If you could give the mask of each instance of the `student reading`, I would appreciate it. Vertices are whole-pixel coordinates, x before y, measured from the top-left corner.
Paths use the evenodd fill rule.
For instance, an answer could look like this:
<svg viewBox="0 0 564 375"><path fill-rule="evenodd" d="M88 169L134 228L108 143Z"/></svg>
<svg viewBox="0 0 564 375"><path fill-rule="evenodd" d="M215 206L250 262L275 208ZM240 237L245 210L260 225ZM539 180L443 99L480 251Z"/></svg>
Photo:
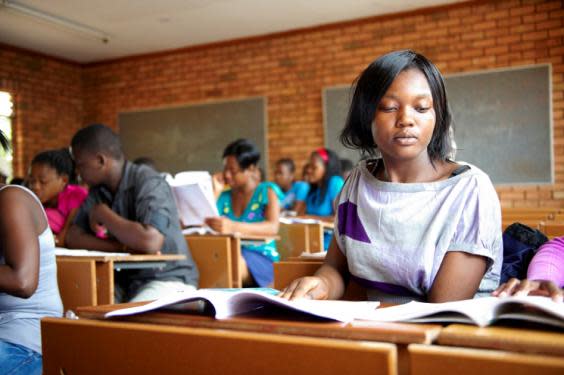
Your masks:
<svg viewBox="0 0 564 375"><path fill-rule="evenodd" d="M59 246L63 246L66 231L76 212L89 193L84 187L74 184L75 176L75 166L68 149L46 150L36 155L32 161L28 182L30 188L39 198L45 209L51 230L58 236L58 242Z"/></svg>
<svg viewBox="0 0 564 375"><path fill-rule="evenodd" d="M41 203L32 192L23 187L0 184L0 205L2 212L0 219L0 372L7 374L41 374L42 368L40 319L44 317L61 317L63 309L58 289L54 239ZM0 132L0 147L7 147L8 143L2 132Z"/></svg>
<svg viewBox="0 0 564 375"><path fill-rule="evenodd" d="M134 301L150 300L173 292L197 287L198 272L188 250L187 244L181 232L176 206L169 185L154 170L146 166L136 165L125 160L119 138L111 129L103 125L95 124L79 130L71 140L72 152L78 171L82 178L90 187L89 195L80 208L68 232L66 239L68 247L107 251L111 252L122 251L127 246L127 251L144 254L181 254L187 256L186 260L170 262L162 269L123 270L116 274L116 300L121 301L127 300Z"/></svg>
<svg viewBox="0 0 564 375"><path fill-rule="evenodd" d="M367 298L396 303L414 299L433 302L467 299L479 294L489 295L499 283L502 252L501 219L499 200L488 176L475 166L458 164L448 159L450 151L449 129L452 122L442 76L436 67L422 55L406 50L388 53L370 64L358 78L346 124L340 137L345 145L373 155L378 151L381 157L362 161L352 172L339 196L334 238L324 264L314 276L295 280L280 294L287 298L339 299L343 294L346 282L350 277L367 288Z"/></svg>
<svg viewBox="0 0 564 375"><path fill-rule="evenodd" d="M224 166L223 175L224 181L230 186L230 190L223 191L219 196L217 203L218 211L221 217L206 218L206 224L219 233L240 233L249 235L272 236L277 235L279 223L279 200L271 182L260 182L256 177L257 165L260 159L260 153L255 145L251 141L244 139L240 139L233 142L226 147L223 154L223 162ZM247 244L242 246L241 253L240 269L244 286L251 286L256 285L263 287L271 285L273 281L273 262L279 261L279 254L276 249L275 240L260 244Z"/></svg>

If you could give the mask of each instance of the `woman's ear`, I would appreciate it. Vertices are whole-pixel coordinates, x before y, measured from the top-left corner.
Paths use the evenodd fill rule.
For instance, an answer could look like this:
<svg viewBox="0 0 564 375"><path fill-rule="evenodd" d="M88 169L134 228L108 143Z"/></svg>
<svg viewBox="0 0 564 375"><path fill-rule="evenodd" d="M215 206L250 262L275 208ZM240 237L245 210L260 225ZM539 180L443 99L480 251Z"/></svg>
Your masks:
<svg viewBox="0 0 564 375"><path fill-rule="evenodd" d="M65 174L62 174L60 177L62 180L65 186L66 185L69 183L69 176Z"/></svg>

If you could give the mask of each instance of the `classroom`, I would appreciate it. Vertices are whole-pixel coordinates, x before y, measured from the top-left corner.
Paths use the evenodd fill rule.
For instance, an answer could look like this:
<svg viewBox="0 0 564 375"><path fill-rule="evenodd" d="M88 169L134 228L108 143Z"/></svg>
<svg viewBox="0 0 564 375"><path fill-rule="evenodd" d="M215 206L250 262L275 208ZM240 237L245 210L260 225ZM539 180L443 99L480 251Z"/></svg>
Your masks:
<svg viewBox="0 0 564 375"><path fill-rule="evenodd" d="M564 370L564 0L361 0L97 1L2 0L0 6L0 373L17 364L12 345L36 357L35 368L19 368L22 374L156 373L338 373L427 374L437 372L465 374L563 374ZM219 290L198 313L166 309L110 318L106 314L157 299L209 290ZM314 306L280 311L269 299L273 294L294 303L302 298L343 302L324 309L351 309L351 319L321 318ZM221 307L209 308L230 292L250 299L256 291L263 311L219 318ZM2 318L34 303L34 329L2 323ZM516 308L514 315L479 321L478 312ZM473 320L443 320L455 302ZM53 198L48 183L61 189Z"/></svg>

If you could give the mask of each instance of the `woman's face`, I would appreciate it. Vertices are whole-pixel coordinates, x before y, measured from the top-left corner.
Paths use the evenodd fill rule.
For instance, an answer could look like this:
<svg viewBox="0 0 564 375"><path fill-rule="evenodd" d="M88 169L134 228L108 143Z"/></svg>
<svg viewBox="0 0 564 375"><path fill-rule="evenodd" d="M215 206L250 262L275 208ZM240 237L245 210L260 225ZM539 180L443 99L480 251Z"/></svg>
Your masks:
<svg viewBox="0 0 564 375"><path fill-rule="evenodd" d="M43 205L48 206L52 206L56 205L58 195L64 188L68 182L68 177L59 175L55 169L44 163L34 163L31 167L28 183L29 187L37 196Z"/></svg>
<svg viewBox="0 0 564 375"><path fill-rule="evenodd" d="M309 165L309 184L318 184L322 181L325 174L326 168L322 158L315 152L311 154L308 165Z"/></svg>
<svg viewBox="0 0 564 375"><path fill-rule="evenodd" d="M374 141L385 160L406 161L421 158L428 158L427 148L431 140L436 120L432 94L426 78L422 72L416 69L411 69L402 72L396 77L378 104L372 129Z"/></svg>
<svg viewBox="0 0 564 375"><path fill-rule="evenodd" d="M223 173L225 183L234 188L242 187L248 183L249 179L256 179L256 166L251 166L244 170L240 166L235 156L230 155L224 158L223 162L224 166Z"/></svg>

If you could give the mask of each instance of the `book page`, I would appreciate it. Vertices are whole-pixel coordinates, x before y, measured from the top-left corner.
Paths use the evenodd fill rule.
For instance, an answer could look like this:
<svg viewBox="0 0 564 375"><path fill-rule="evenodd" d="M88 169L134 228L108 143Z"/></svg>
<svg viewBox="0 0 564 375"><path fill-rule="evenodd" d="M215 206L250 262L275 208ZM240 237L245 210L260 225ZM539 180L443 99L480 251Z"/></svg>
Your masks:
<svg viewBox="0 0 564 375"><path fill-rule="evenodd" d="M278 297L267 292L239 290L234 292L222 290L201 289L196 291L186 292L171 296L162 298L145 305L112 311L106 314L106 318L131 315L167 307L172 307L177 304L203 300L209 301L214 306L216 319L225 319L233 316L251 312L256 312L266 307L278 307L304 313L308 315L344 322L350 322L358 316L363 316L378 308L379 302L335 301L302 300L290 301Z"/></svg>
<svg viewBox="0 0 564 375"><path fill-rule="evenodd" d="M560 327L564 329L564 304L555 302L549 298L541 296L514 296L510 297L499 298L499 302L495 310L496 320L510 319L519 320L523 320Z"/></svg>
<svg viewBox="0 0 564 375"><path fill-rule="evenodd" d="M108 252L80 249L55 248L55 256L63 256L84 257L107 256L128 256L132 254L128 253Z"/></svg>

